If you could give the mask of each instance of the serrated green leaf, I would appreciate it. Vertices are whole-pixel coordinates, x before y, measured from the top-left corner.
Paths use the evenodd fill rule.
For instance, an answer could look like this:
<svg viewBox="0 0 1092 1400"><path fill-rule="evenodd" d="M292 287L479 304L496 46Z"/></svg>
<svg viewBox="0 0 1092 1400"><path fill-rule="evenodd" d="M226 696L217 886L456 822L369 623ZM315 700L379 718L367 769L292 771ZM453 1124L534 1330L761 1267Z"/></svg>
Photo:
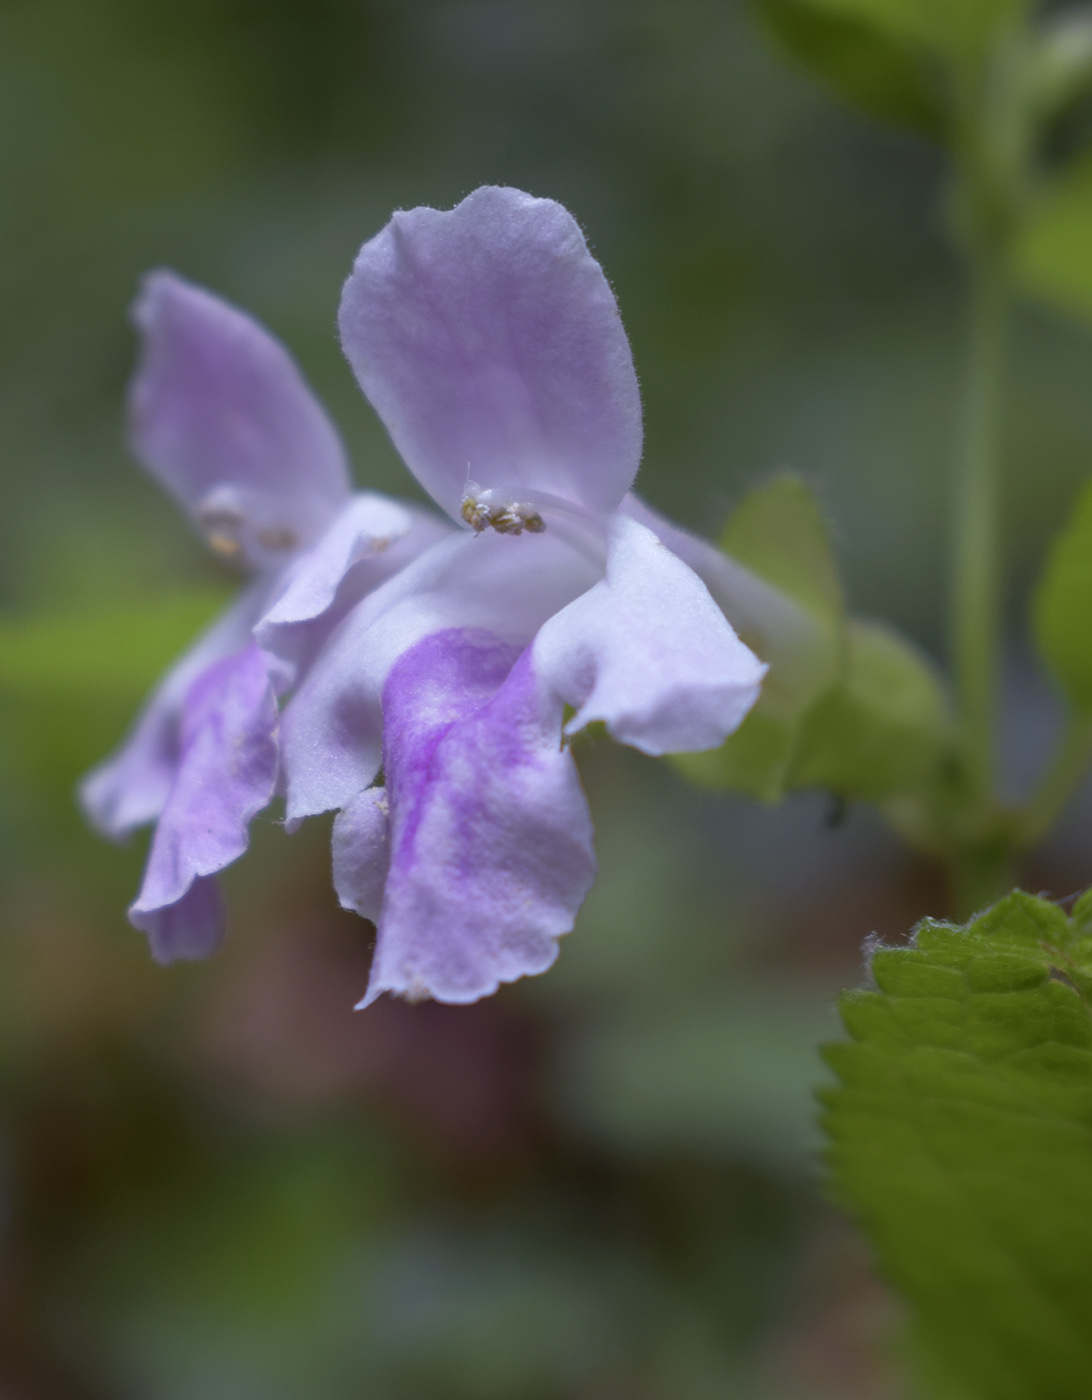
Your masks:
<svg viewBox="0 0 1092 1400"><path fill-rule="evenodd" d="M939 75L932 69L926 56L892 40L884 31L856 17L835 13L811 0L758 0L755 9L760 21L782 49L812 71L838 95L877 118L940 136L945 120Z"/></svg>
<svg viewBox="0 0 1092 1400"><path fill-rule="evenodd" d="M1017 892L964 928L926 922L908 947L877 950L871 963L878 991L846 993L840 1006L851 1041L825 1048L825 1058L840 1082L823 1094L834 1193L861 1222L885 1271L915 1312L917 1335L932 1363L970 1396L990 1400L1084 1400L1092 1367L1092 1219L1087 1197L1092 1176L1092 1016L1081 992L1084 930L1047 901Z"/></svg>
<svg viewBox="0 0 1092 1400"><path fill-rule="evenodd" d="M729 520L720 542L732 566L718 599L742 637L769 667L760 699L739 730L719 750L678 756L676 763L690 779L702 785L739 790L772 802L782 795L803 719L815 701L840 679L844 662L844 620L842 592L820 509L804 484L795 477L782 477L748 495Z"/></svg>
<svg viewBox="0 0 1092 1400"><path fill-rule="evenodd" d="M925 788L935 780L951 741L951 721L943 686L930 663L888 627L878 623L851 619L847 633L847 666L845 679L819 700L804 719L788 781L792 787L820 786L847 797L874 800Z"/></svg>
<svg viewBox="0 0 1092 1400"><path fill-rule="evenodd" d="M1085 935L1092 933L1092 888L1085 891L1075 903L1071 915L1071 920L1074 927L1080 934Z"/></svg>
<svg viewBox="0 0 1092 1400"><path fill-rule="evenodd" d="M41 616L0 621L0 692L19 696L52 695L65 692L92 694L99 697L138 697L224 604L223 595L208 590L169 595L138 604L80 608Z"/></svg>
<svg viewBox="0 0 1092 1400"><path fill-rule="evenodd" d="M1092 157L1091 153L1079 159L1054 178L1041 194L1013 253L1013 271L1026 290L1062 310L1085 317L1092 317L1092 259L1088 256L1092 242Z"/></svg>
<svg viewBox="0 0 1092 1400"><path fill-rule="evenodd" d="M1092 481L1081 492L1069 522L1052 544L1044 571L1033 600L1033 627L1036 643L1046 664L1073 706L1079 710L1092 710L1092 637L1089 630L1089 619L1092 614Z"/></svg>

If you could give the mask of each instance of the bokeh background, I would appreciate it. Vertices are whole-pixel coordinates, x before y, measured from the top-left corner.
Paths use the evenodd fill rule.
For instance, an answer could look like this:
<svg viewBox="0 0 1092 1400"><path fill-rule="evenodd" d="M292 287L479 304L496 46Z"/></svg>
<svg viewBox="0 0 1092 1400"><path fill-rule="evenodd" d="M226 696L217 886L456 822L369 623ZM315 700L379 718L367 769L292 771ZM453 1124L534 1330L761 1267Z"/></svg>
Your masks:
<svg viewBox="0 0 1092 1400"><path fill-rule="evenodd" d="M597 826L601 877L554 970L469 1009L387 1003L352 1013L366 980L372 928L334 908L324 822L288 839L273 816L256 822L251 856L228 875L231 938L209 964L158 969L125 919L144 851L106 847L85 829L71 799L75 779L116 742L152 678L233 586L126 453L121 402L135 347L125 312L142 270L167 264L253 311L289 344L341 427L360 483L403 495L415 489L341 359L333 325L340 286L357 248L399 206L451 204L482 182L510 183L563 201L579 218L616 289L642 378L648 437L640 488L656 507L711 535L747 489L786 467L801 472L825 503L855 609L892 618L935 655L943 648L946 476L958 408L963 283L945 232L943 162L925 142L852 115L773 53L737 0L0 0L0 1248L0 1397L9 1400L714 1400L880 1400L898 1393L889 1366L901 1322L852 1231L821 1198L813 1088L824 1079L815 1044L838 1033L832 997L861 978L860 941L943 910L941 884L861 810L833 825L821 793L770 810L690 790L671 769L607 744L583 743L579 755ZM1092 464L1092 337L1077 324L1028 310L1019 322L1007 411L1006 515L1012 633L1009 750L1017 783L1051 725L1050 702L1022 643L1026 591L1047 540ZM1029 880L1062 895L1089 880L1081 802Z"/></svg>

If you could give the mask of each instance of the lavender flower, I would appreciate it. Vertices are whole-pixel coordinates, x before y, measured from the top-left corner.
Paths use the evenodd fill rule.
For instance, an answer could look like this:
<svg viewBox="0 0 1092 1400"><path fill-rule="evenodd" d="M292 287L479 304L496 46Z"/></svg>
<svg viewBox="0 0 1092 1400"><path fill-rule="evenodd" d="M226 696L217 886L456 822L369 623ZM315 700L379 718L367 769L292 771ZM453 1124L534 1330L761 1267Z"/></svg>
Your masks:
<svg viewBox="0 0 1092 1400"><path fill-rule="evenodd" d="M562 740L598 720L618 740L653 755L714 747L736 728L756 698L765 668L739 640L698 576L658 538L656 517L627 493L637 471L642 439L640 400L631 354L611 290L571 216L560 205L509 189L483 187L449 213L422 208L399 214L361 250L344 291L340 315L342 343L357 377L417 480L464 530L430 547L356 606L333 633L284 711L283 733L288 823L334 808L334 881L342 904L377 922L377 946L364 1006L384 992L467 1003L550 965L594 878L591 823L573 760ZM290 652L282 621L271 613L255 629L262 646L282 656ZM696 560L708 553L675 531Z"/></svg>
<svg viewBox="0 0 1092 1400"><path fill-rule="evenodd" d="M253 319L167 271L149 276L133 313L143 339L143 356L129 396L134 453L194 519L214 550L252 575L238 598L175 665L155 690L121 749L84 779L80 795L90 819L106 835L120 840L141 824L157 823L143 884L128 916L147 936L159 961L206 956L219 944L225 919L214 875L245 851L249 820L272 800L279 776L277 696L298 679L332 627L366 592L448 531L429 515L374 494L351 495L345 455L336 432L285 350ZM281 655L274 659L256 646L250 630L271 607L279 621Z"/></svg>

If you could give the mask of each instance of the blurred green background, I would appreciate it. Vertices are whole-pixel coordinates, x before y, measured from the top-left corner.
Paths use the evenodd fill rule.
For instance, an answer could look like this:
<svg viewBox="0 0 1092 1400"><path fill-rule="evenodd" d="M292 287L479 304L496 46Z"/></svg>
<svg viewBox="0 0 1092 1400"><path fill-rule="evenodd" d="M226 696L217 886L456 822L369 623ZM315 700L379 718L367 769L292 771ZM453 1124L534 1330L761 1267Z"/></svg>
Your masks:
<svg viewBox="0 0 1092 1400"><path fill-rule="evenodd" d="M861 810L833 827L821 794L772 811L687 790L676 774L633 753L587 742L579 753L597 827L602 876L554 970L470 1009L385 1003L354 1015L366 978L371 926L335 910L323 822L290 839L270 817L256 823L252 855L227 877L233 924L227 948L207 965L156 968L123 913L138 883L143 845L118 852L89 834L71 801L75 778L117 741L148 683L233 585L124 451L122 398L135 347L124 313L142 270L166 263L254 312L288 343L341 426L361 483L403 495L415 489L343 363L333 327L339 289L357 248L401 205L450 205L481 182L509 183L563 201L581 221L617 292L641 376L648 428L642 492L679 521L712 535L745 490L786 466L804 475L828 509L854 608L889 617L940 654L947 464L958 404L963 283L945 237L943 164L932 147L846 112L768 49L739 0L2 0L0 7L0 1317L0 1395L6 1400L342 1400L877 1400L897 1393L884 1356L900 1322L848 1227L820 1200L813 1108L817 1040L836 1034L832 993L859 980L862 938L898 934L941 904L940 886ZM1028 310L1019 325L1008 411L1005 501L1013 635L1009 740L1015 782L1041 747L1052 710L1021 645L1026 584L1092 460L1092 336L1076 325ZM1065 894L1088 880L1080 803L1031 883Z"/></svg>

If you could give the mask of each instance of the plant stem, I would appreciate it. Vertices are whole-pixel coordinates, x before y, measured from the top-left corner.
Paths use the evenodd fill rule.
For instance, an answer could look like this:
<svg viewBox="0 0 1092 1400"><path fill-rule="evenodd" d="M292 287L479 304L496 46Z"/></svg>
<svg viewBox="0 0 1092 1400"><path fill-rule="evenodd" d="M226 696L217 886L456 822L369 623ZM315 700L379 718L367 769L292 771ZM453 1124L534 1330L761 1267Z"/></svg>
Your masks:
<svg viewBox="0 0 1092 1400"><path fill-rule="evenodd" d="M971 792L979 799L989 796L993 783L1000 614L998 457L1001 388L1008 310L1002 258L992 250L980 250L971 257L971 317L962 446L956 477L953 577L954 581L954 615L953 644L961 749Z"/></svg>
<svg viewBox="0 0 1092 1400"><path fill-rule="evenodd" d="M954 856L949 866L949 887L952 911L958 920L965 921L987 908L1012 889L1015 875L1015 858L1012 843L1002 838L991 841L987 841L976 847L964 846Z"/></svg>
<svg viewBox="0 0 1092 1400"><path fill-rule="evenodd" d="M1020 816L1019 837L1021 845L1032 846L1046 835L1083 776L1092 753L1092 715L1078 714L1070 717L1053 755L1050 765Z"/></svg>

